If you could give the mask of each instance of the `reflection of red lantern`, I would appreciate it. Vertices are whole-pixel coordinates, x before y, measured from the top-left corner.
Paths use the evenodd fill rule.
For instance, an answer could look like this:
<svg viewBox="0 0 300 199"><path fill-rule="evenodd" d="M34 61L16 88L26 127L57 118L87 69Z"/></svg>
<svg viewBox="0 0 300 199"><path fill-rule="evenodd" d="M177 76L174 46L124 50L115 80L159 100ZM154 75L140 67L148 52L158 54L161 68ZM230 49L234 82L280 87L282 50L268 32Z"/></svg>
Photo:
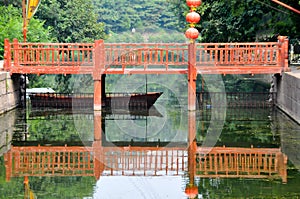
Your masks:
<svg viewBox="0 0 300 199"><path fill-rule="evenodd" d="M200 20L200 15L196 12L193 11L189 13L186 15L186 21L189 23L195 24L199 22Z"/></svg>
<svg viewBox="0 0 300 199"><path fill-rule="evenodd" d="M185 191L186 195L190 198L195 198L198 194L198 187L196 186L189 186L187 187L186 187Z"/></svg>
<svg viewBox="0 0 300 199"><path fill-rule="evenodd" d="M199 35L199 33L197 29L192 27L188 29L187 29L185 33L185 36L189 39L196 39Z"/></svg>
<svg viewBox="0 0 300 199"><path fill-rule="evenodd" d="M194 8L200 6L202 2L201 0L186 0L186 3L189 7Z"/></svg>

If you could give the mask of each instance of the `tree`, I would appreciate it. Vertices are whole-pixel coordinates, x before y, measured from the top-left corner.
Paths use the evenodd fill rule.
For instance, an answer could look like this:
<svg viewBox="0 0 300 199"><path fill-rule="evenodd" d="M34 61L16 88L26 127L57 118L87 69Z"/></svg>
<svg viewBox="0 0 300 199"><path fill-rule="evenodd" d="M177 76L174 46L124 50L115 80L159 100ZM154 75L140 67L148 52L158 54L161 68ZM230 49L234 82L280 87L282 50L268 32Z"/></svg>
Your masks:
<svg viewBox="0 0 300 199"><path fill-rule="evenodd" d="M40 19L45 20L45 26L51 26L55 27L52 32L52 35L57 38L57 41L63 43L93 42L96 40L102 39L106 37L106 35L104 32L104 24L97 21L99 17L91 0L71 0L73 1L65 0L44 0L41 4L36 15ZM70 83L71 75L57 75L54 79L58 82L55 89L59 92L70 92Z"/></svg>
<svg viewBox="0 0 300 199"><path fill-rule="evenodd" d="M7 6L12 5L16 7L21 8L22 6L22 0L16 0L12 1L8 0L0 0L0 5L3 6Z"/></svg>
<svg viewBox="0 0 300 199"><path fill-rule="evenodd" d="M22 11L18 8L14 7L11 5L7 6L0 6L0 14L1 12L0 19L0 59L3 59L4 45L4 39L7 38L11 41L15 38L16 38L20 41L24 40L23 39L22 30L22 21L23 23L22 16ZM44 22L41 21L33 18L30 22L28 27L27 40L30 42L44 42L51 41L52 39L50 35L51 30L52 28L51 27L43 28Z"/></svg>
<svg viewBox="0 0 300 199"><path fill-rule="evenodd" d="M39 19L45 20L45 26L50 26L55 27L52 32L53 36L57 38L58 42L68 43L81 42L94 42L94 40L101 39L105 38L104 28L104 24L97 22L98 16L91 0L71 0L73 1L65 0L44 0L41 4L36 15Z"/></svg>
<svg viewBox="0 0 300 199"><path fill-rule="evenodd" d="M148 0L150 1L140 0L104 0L100 1L95 1L95 4L98 9L99 17L100 15L99 21L100 21L106 24L106 31L109 32L119 33L129 31L134 28L139 29L146 27L165 28L173 30L178 30L178 26L176 24L178 21L176 16L171 7L172 4L170 2L163 0Z"/></svg>
<svg viewBox="0 0 300 199"><path fill-rule="evenodd" d="M216 0L205 0L197 10L201 16L201 20L197 27L201 35L200 39L204 42L223 42L265 40L272 37L277 34L290 36L294 37L299 35L299 27L297 23L299 20L298 16L290 11L278 5L270 3L270 1L264 0L250 0L246 1L234 0L230 1ZM190 9L185 4L187 3L177 0L179 1L172 1L174 6L175 11L180 18L182 27L187 27L187 23L185 21L185 16ZM284 2L295 7L295 1L287 0Z"/></svg>

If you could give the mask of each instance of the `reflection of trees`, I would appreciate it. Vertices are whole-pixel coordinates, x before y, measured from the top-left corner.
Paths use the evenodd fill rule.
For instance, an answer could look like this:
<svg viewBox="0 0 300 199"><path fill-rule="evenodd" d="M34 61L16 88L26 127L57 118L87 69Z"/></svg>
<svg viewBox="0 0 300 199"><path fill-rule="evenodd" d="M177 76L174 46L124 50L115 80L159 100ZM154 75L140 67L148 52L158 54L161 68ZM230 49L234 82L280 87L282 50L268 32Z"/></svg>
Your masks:
<svg viewBox="0 0 300 199"><path fill-rule="evenodd" d="M80 143L83 139L82 135L86 137L84 137L84 141L88 141L90 135L87 133L85 135L79 134L83 128L85 132L93 132L93 124L92 126L93 119L93 115L89 112L82 110L78 114L75 110L59 109L48 109L46 110L31 110L26 120L28 128L28 133L29 135L26 140L28 142L37 142L40 144L52 143L56 142L65 143Z"/></svg>
<svg viewBox="0 0 300 199"><path fill-rule="evenodd" d="M270 119L270 114L273 110L268 108L262 109L249 109L231 108L226 110L226 119L224 125L222 129L222 133L219 138L217 145L220 146L226 145L227 146L233 146L248 147L252 145L256 147L278 147L280 144L280 135L272 133L277 131L271 129L271 126L276 122ZM198 131L197 137L197 141L201 142L204 138L209 127L210 123L221 120L221 118L212 118L211 116L212 114L210 109L202 109L197 117Z"/></svg>

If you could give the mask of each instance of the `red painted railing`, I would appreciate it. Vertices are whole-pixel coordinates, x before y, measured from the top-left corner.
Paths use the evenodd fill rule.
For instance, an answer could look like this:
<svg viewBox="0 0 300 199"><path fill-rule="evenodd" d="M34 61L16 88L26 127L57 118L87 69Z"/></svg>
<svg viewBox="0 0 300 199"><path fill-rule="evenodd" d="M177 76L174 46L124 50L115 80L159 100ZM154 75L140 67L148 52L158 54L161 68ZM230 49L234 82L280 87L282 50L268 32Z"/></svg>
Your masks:
<svg viewBox="0 0 300 199"><path fill-rule="evenodd" d="M282 45L278 42L270 42L266 43L222 43L200 44L197 45L196 60L196 67L199 73L206 73L210 74L218 71L217 73L245 74L268 73L280 73L285 70L281 62Z"/></svg>
<svg viewBox="0 0 300 199"><path fill-rule="evenodd" d="M23 73L46 74L79 74L92 73L93 69L93 52L94 44L58 43L19 43L16 39L10 44L6 39L5 44L5 52L4 69L12 73Z"/></svg>
<svg viewBox="0 0 300 199"><path fill-rule="evenodd" d="M279 37L279 42L251 43L201 43L193 45L181 44L166 44L162 43L156 44L117 44L105 43L101 40L91 43L19 43L16 39L11 44L6 38L4 49L4 69L12 73L56 74L91 74L95 73L118 74L130 74L134 73L147 74L188 74L188 65L193 66L198 74L259 74L280 73L288 70L288 40L284 37Z"/></svg>
<svg viewBox="0 0 300 199"><path fill-rule="evenodd" d="M188 56L188 48L186 44L105 44L105 69L106 73L116 73L118 74L129 73L187 73Z"/></svg>

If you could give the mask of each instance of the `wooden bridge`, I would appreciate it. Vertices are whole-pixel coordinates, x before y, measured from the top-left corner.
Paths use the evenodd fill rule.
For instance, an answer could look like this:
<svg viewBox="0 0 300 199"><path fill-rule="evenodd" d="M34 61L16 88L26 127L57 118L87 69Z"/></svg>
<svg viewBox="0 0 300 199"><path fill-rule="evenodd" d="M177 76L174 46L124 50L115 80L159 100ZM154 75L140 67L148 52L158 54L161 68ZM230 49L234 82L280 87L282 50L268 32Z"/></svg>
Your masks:
<svg viewBox="0 0 300 199"><path fill-rule="evenodd" d="M118 44L104 43L104 40L98 40L93 43L20 43L15 39L11 44L7 38L4 43L4 70L11 73L36 74L92 74L94 81L94 110L101 110L102 104L102 93L104 81L100 82L104 74L186 74L188 77L189 101L189 110L195 110L196 86L197 74L270 74L281 73L289 70L288 65L288 37L278 36L278 42L228 43L192 43L188 44L176 43L165 43L145 44L141 43L129 44L122 43Z"/></svg>

